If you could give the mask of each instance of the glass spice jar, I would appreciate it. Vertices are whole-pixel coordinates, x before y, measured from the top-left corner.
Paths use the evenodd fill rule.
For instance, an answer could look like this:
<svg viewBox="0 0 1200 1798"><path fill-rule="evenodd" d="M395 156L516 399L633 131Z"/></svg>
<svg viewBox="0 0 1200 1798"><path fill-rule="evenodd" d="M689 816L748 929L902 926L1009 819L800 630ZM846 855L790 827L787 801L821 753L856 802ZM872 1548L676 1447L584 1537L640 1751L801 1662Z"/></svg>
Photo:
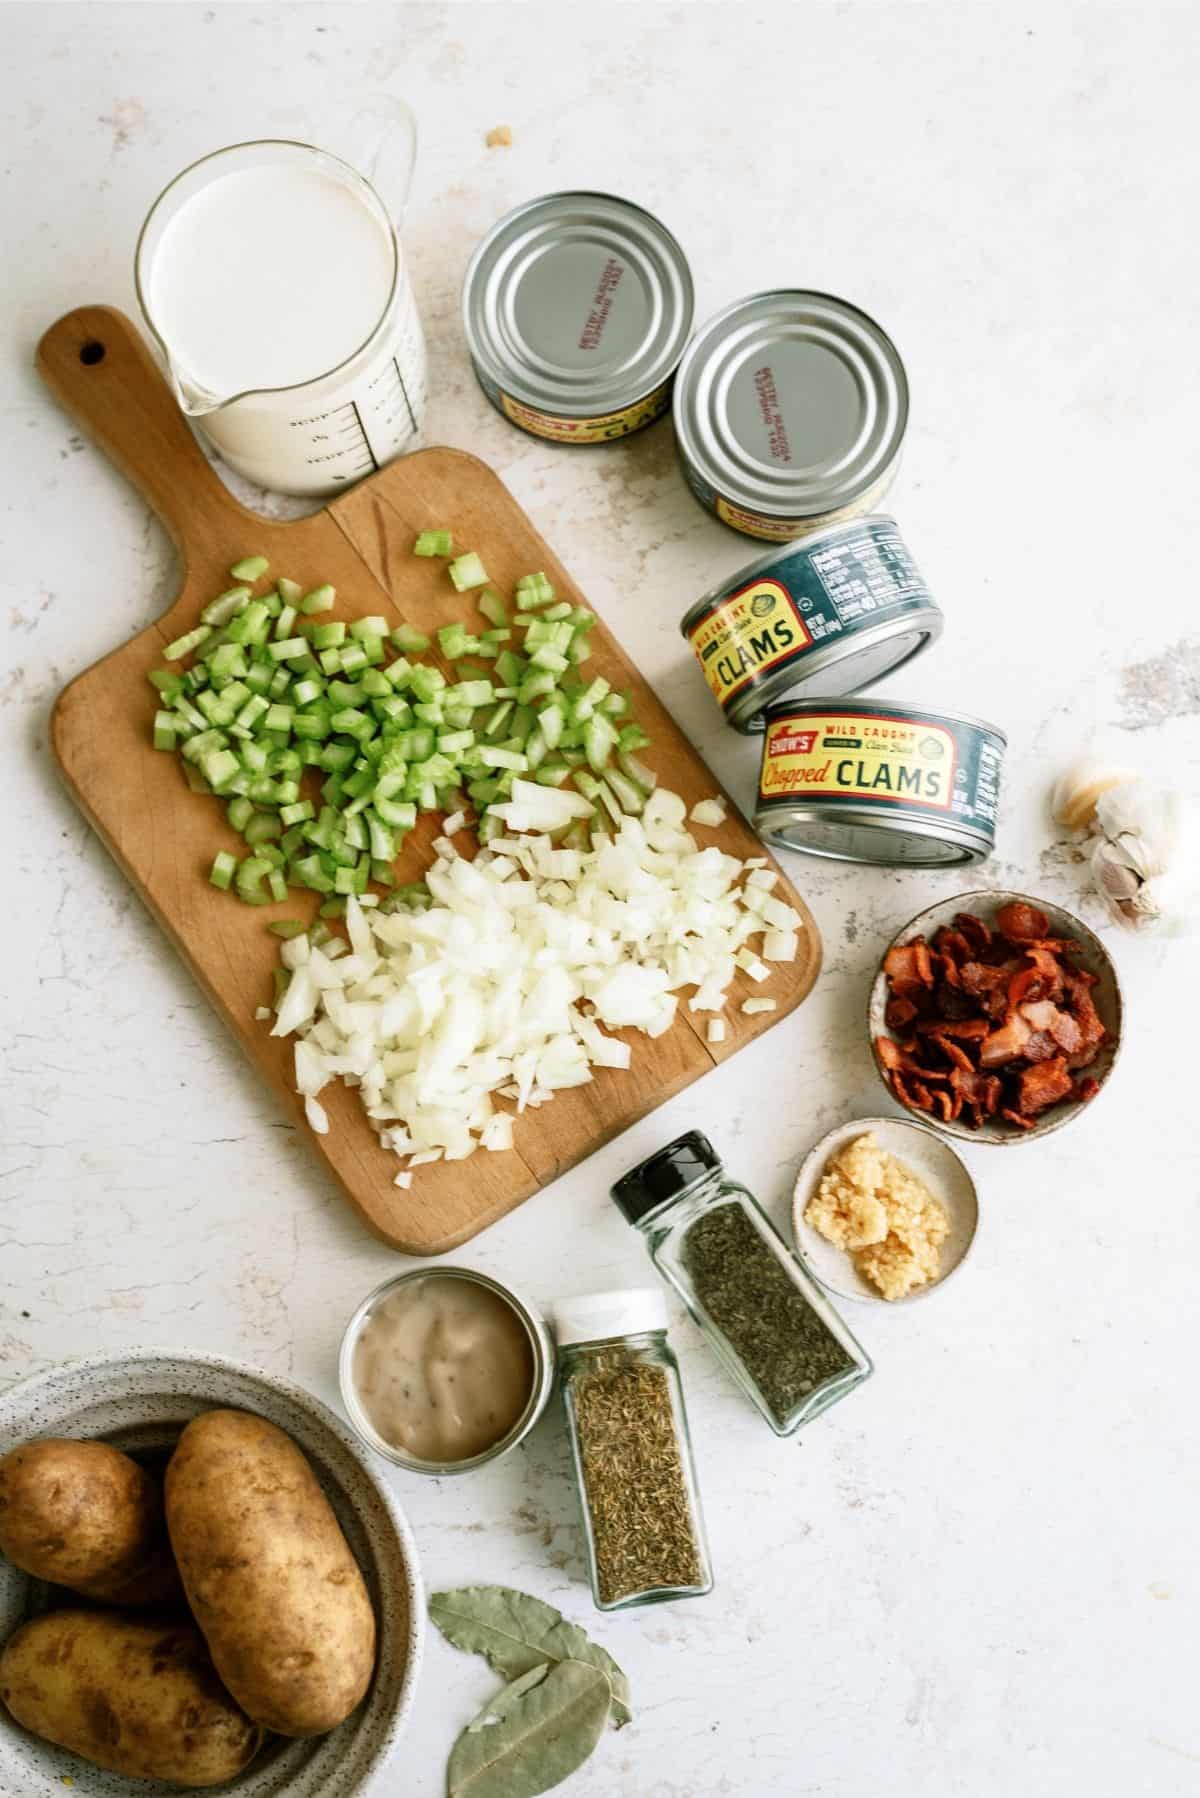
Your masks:
<svg viewBox="0 0 1200 1798"><path fill-rule="evenodd" d="M677 1363L666 1339L667 1311L661 1291L641 1289L585 1295L559 1303L553 1310L561 1386L581 1506L591 1584L596 1607L605 1611L708 1593L713 1583Z"/></svg>
<svg viewBox="0 0 1200 1798"><path fill-rule="evenodd" d="M723 1363L778 1435L789 1436L867 1379L873 1369L869 1358L814 1281L800 1265L746 1188L728 1180L720 1159L702 1132L688 1132L625 1174L611 1189L611 1196L628 1221L640 1228L658 1271L673 1285Z"/></svg>

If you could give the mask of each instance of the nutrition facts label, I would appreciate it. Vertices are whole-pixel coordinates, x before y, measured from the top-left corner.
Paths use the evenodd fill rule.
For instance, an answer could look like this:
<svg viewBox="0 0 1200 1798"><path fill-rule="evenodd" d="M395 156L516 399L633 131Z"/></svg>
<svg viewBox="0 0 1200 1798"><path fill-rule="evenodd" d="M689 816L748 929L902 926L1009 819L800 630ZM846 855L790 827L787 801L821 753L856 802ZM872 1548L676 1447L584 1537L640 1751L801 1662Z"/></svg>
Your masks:
<svg viewBox="0 0 1200 1798"><path fill-rule="evenodd" d="M843 627L868 614L912 596L926 597L925 584L895 527L869 520L856 529L842 533L834 543L814 544L809 552L812 565Z"/></svg>

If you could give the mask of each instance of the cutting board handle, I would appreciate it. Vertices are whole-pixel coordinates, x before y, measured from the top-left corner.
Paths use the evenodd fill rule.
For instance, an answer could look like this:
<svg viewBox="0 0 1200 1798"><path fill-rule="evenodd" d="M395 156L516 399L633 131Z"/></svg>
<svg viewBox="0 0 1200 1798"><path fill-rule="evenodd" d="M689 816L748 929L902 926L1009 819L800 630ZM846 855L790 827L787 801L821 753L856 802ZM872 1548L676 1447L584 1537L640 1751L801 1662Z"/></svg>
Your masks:
<svg viewBox="0 0 1200 1798"><path fill-rule="evenodd" d="M39 343L36 360L39 372L65 410L72 415L153 507L186 561L189 539L219 526L227 539L238 540L231 523L256 518L227 491L204 457L146 343L132 321L117 308L90 304L68 313L49 328Z"/></svg>

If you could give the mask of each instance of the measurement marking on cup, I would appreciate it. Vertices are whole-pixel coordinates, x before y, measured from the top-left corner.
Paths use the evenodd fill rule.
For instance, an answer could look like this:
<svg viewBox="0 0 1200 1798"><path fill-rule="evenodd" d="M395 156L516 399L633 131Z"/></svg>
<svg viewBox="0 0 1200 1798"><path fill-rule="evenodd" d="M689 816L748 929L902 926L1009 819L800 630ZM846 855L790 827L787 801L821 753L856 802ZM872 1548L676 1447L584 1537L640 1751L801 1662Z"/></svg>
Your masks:
<svg viewBox="0 0 1200 1798"><path fill-rule="evenodd" d="M417 424L414 411L407 390L397 357L393 356L392 361L396 374L404 404L408 412L411 428L415 436L417 430Z"/></svg>
<svg viewBox="0 0 1200 1798"><path fill-rule="evenodd" d="M379 463L372 448L356 402L351 400L350 404L371 463L372 470L378 470Z"/></svg>

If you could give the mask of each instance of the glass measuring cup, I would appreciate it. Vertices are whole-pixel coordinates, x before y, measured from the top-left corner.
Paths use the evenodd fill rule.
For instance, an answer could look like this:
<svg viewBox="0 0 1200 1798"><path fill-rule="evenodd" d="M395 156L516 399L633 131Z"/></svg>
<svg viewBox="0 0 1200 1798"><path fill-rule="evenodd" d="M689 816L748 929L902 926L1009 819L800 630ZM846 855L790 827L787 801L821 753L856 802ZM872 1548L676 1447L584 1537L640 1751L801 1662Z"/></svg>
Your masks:
<svg viewBox="0 0 1200 1798"><path fill-rule="evenodd" d="M317 147L288 140L260 140L217 150L182 171L159 196L145 221L136 251L135 274L141 311L160 350L180 406L232 468L262 486L299 496L327 496L350 485L418 443L426 396L426 360L424 340L400 240L376 189L347 162ZM214 391L215 382L188 366L188 349L164 319L156 289L166 259L177 253L171 228L188 205L202 195L219 233L226 178L249 172L282 187L319 176L376 228L383 257L378 315L363 327L361 340L329 366L323 366L321 347L329 334L314 330L312 372L278 385L238 379L231 391ZM237 273L245 282L266 282L282 323L304 330L296 286L305 280L305 268L255 267L252 262ZM408 131L401 205L415 160L415 133L406 107L401 110ZM310 255L320 258L323 244L314 240ZM285 320L291 292L294 311Z"/></svg>

